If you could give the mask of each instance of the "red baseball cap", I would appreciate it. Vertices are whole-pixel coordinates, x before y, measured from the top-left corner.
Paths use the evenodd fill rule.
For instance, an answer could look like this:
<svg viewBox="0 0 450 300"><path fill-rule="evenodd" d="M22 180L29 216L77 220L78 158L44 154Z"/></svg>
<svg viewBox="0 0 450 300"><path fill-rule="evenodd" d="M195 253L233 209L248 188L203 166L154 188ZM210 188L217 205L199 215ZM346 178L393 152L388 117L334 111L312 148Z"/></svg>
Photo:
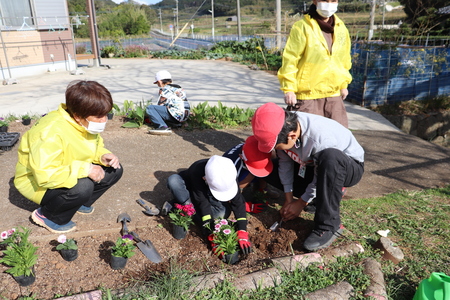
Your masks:
<svg viewBox="0 0 450 300"><path fill-rule="evenodd" d="M268 153L272 151L275 147L278 135L280 133L285 121L285 110L274 103L269 102L263 105L256 110L254 115L252 119L252 127L253 133L255 137L258 142L258 148L261 152Z"/></svg>
<svg viewBox="0 0 450 300"><path fill-rule="evenodd" d="M258 146L258 142L254 136L249 136L246 140L244 145L242 149L242 158L247 168L254 176L261 177L265 177L271 173L273 169L273 164L271 158L271 153L266 153L259 151Z"/></svg>

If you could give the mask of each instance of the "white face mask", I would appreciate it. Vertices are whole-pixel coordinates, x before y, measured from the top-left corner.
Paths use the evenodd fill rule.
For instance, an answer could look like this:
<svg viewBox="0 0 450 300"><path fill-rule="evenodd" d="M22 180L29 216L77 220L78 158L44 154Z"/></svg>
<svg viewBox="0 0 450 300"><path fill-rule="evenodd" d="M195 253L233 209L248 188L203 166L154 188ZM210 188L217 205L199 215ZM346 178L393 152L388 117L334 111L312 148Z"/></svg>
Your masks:
<svg viewBox="0 0 450 300"><path fill-rule="evenodd" d="M317 2L317 11L319 15L325 18L328 18L332 16L337 11L338 3L336 2L331 3L325 2Z"/></svg>
<svg viewBox="0 0 450 300"><path fill-rule="evenodd" d="M89 121L86 119L87 123L88 121L88 126L86 129L89 133L94 134L98 134L104 131L106 124L106 122L97 122Z"/></svg>

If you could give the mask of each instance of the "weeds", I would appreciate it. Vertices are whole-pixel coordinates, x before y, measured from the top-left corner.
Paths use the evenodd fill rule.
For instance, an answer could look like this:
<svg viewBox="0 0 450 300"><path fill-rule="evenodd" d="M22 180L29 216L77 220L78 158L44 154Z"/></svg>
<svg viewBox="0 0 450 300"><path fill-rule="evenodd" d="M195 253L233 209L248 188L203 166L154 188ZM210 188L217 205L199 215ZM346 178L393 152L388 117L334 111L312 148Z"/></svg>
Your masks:
<svg viewBox="0 0 450 300"><path fill-rule="evenodd" d="M398 300L412 299L421 280L429 277L431 272L450 273L450 250L447 245L450 235L450 186L443 188L412 192L402 191L379 198L349 200L342 202L342 221L352 234L350 237L363 245L366 251L349 257L339 257L335 262L322 266L313 264L304 269L298 269L290 273L282 272L282 281L269 288L258 288L254 290L239 291L230 281L226 280L218 284L214 288L201 290L196 292L188 289L192 286L191 280L196 275L171 262L169 271L165 274L151 274L149 282L122 293L120 297L107 297L111 299L210 299L218 300L303 299L306 294L339 282L346 281L355 288L351 299L366 299L363 294L370 282L369 276L364 273L363 261L369 257L380 260L380 253L370 247L379 238L375 232L380 229L390 229L392 234L388 237L401 248L405 254L405 260L396 265L388 261L381 260L388 298ZM335 243L344 243L346 239L340 239Z"/></svg>

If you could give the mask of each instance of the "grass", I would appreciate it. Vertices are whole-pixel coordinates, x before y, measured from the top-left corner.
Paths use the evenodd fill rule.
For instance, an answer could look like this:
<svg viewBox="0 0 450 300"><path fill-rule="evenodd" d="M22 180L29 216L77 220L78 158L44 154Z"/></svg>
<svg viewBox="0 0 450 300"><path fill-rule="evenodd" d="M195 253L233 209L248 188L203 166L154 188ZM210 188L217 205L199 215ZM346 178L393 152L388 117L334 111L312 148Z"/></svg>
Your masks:
<svg viewBox="0 0 450 300"><path fill-rule="evenodd" d="M419 191L401 191L378 198L356 199L343 201L341 212L343 222L350 233L336 242L333 246L353 240L362 244L365 252L345 258L341 258L321 269L316 265L311 265L304 270L297 270L291 273L282 273L282 282L274 287L249 291L238 291L231 282L226 280L212 289L195 292L189 290L189 282L196 274L172 264L168 274L153 274L150 281L126 290L119 295L109 297L104 299L212 299L216 300L291 299L304 299L305 294L344 280L350 283L355 289L351 299L369 299L362 296L369 283L370 278L363 273L362 261L369 257L379 260L382 265L388 298L398 300L409 300L413 298L417 287L422 280L429 277L432 272L443 272L450 276L450 249L447 244L450 239L450 186ZM388 237L404 252L405 259L396 265L389 261L382 260L379 252L371 247L379 238L375 231L386 229L391 231Z"/></svg>

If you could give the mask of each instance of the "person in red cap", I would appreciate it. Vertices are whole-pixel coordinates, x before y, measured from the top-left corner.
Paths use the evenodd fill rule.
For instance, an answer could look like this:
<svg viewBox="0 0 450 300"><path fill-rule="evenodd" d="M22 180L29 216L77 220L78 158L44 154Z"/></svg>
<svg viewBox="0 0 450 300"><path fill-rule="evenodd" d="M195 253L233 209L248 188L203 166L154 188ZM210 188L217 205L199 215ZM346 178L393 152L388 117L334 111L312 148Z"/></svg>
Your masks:
<svg viewBox="0 0 450 300"><path fill-rule="evenodd" d="M231 159L236 167L239 187L241 191L252 183L254 191L260 192L272 198L278 198L279 194L275 191L269 190L266 183L268 183L282 191L282 186L279 180L277 169L278 165L277 159L272 159L271 153L265 153L258 150L258 142L254 136L251 136L246 139L245 143L241 143L235 146L224 153L223 156ZM246 201L246 211L250 213L261 213L266 205L263 203L254 203L251 201Z"/></svg>
<svg viewBox="0 0 450 300"><path fill-rule="evenodd" d="M214 220L219 219L227 219L233 211L236 222L238 241L240 247L243 254L246 255L252 251L247 229L247 223L245 205L245 201L238 187L236 178L237 172L232 161L228 158L221 156L215 155L208 159L204 159L194 162L188 169L172 175L167 179L167 186L171 192L174 198L174 202L182 205L190 203L193 203L196 211L194 218L200 218L196 220L202 227L203 233L205 237L209 236L214 228ZM163 214L166 213L163 206Z"/></svg>
<svg viewBox="0 0 450 300"><path fill-rule="evenodd" d="M328 247L343 231L340 218L340 202L342 198L342 188L356 185L362 177L364 170L364 151L353 135L352 132L337 122L328 118L312 114L300 112L288 112L273 103L267 103L257 109L252 120L252 127L254 135L258 142L258 147L260 151L269 153L275 149L280 161L278 171L285 194L285 202L280 212L282 220L291 220L299 216L302 211L315 197L316 201L315 227L303 244L304 248L309 251L314 251ZM305 182L309 183L304 190L299 184L305 186Z"/></svg>

